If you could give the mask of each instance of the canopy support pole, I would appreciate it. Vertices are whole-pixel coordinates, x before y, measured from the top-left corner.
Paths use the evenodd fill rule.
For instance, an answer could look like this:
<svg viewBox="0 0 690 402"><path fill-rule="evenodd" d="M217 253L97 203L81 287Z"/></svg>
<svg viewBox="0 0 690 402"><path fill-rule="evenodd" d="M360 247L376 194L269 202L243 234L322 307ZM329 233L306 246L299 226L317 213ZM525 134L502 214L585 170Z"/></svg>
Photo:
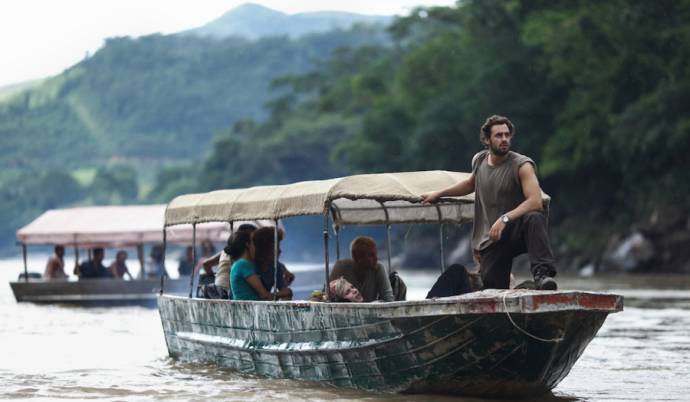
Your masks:
<svg viewBox="0 0 690 402"><path fill-rule="evenodd" d="M29 280L27 264L27 249L26 244L22 244L22 251L24 270L24 276L25 282L28 282Z"/></svg>
<svg viewBox="0 0 690 402"><path fill-rule="evenodd" d="M331 300L329 285L329 241L328 226L329 216L327 211L324 215L324 223L323 230L324 246L325 268L325 283L324 288L327 300Z"/></svg>
<svg viewBox="0 0 690 402"><path fill-rule="evenodd" d="M196 223L195 221L192 225L193 231L192 235L193 257L193 264L192 275L190 276L189 293L189 297L191 300L192 296L194 278L196 274L196 262L197 258L196 243Z"/></svg>
<svg viewBox="0 0 690 402"><path fill-rule="evenodd" d="M442 222L439 227L439 234L440 250L440 254L441 272L444 272L446 268L445 263L444 241L444 225Z"/></svg>
<svg viewBox="0 0 690 402"><path fill-rule="evenodd" d="M385 215L385 219L387 248L387 255L388 267L387 272L389 276L392 271L391 258L391 228L388 210L383 202L379 201L380 204L383 210Z"/></svg>
<svg viewBox="0 0 690 402"><path fill-rule="evenodd" d="M74 248L75 260L75 265L72 273L78 276L80 275L79 268L79 247L76 241L76 235L75 238Z"/></svg>
<svg viewBox="0 0 690 402"><path fill-rule="evenodd" d="M335 237L336 245L336 261L341 259L340 258L340 234L339 236L340 230L338 215L338 212L335 206L333 204L331 207L331 212L333 216L334 226L333 224L333 229Z"/></svg>
<svg viewBox="0 0 690 402"><path fill-rule="evenodd" d="M164 225L163 232L163 254L162 259L163 267L165 267L165 261L167 245L167 230L166 232L165 227ZM165 274L166 270L162 270L164 271L161 273L160 282L160 295L164 295L165 278Z"/></svg>
<svg viewBox="0 0 690 402"><path fill-rule="evenodd" d="M144 256L144 245L142 244L138 244L136 248L137 250L137 257L139 261L140 267L140 272L139 277L143 279L145 277ZM164 228L164 232L165 234L165 230Z"/></svg>
<svg viewBox="0 0 690 402"><path fill-rule="evenodd" d="M336 261L339 260L340 260L340 236L339 234L340 230L339 226L336 225L334 229L336 244Z"/></svg>
<svg viewBox="0 0 690 402"><path fill-rule="evenodd" d="M274 288L273 296L273 300L276 301L278 300L278 286L277 288L278 268L278 219L275 219L274 222L275 223L274 230L274 283L273 290Z"/></svg>
<svg viewBox="0 0 690 402"><path fill-rule="evenodd" d="M441 272L444 273L446 268L445 263L444 240L444 224L442 218L442 213L439 205L435 204L438 216L439 224L439 234L440 254L440 258Z"/></svg>

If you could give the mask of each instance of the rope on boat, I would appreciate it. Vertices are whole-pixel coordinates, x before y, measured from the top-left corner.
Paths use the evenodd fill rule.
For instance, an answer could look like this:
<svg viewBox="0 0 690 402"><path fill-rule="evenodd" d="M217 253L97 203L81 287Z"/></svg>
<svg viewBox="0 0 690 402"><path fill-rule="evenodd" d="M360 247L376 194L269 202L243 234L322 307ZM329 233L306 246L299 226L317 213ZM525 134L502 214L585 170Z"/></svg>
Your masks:
<svg viewBox="0 0 690 402"><path fill-rule="evenodd" d="M503 293L502 300L505 312L513 326L521 332L526 335L534 339L539 341L548 343L553 342L555 343L560 342L564 339L564 334L556 338L548 339L542 338L532 334L517 325L511 316L508 310L506 300L507 293Z"/></svg>

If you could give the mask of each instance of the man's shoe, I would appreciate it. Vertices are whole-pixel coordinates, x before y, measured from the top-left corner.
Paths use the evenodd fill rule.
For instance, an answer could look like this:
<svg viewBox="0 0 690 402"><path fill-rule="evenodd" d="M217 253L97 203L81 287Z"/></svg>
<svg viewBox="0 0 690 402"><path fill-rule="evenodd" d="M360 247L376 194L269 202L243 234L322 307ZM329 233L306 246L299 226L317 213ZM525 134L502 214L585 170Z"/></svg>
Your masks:
<svg viewBox="0 0 690 402"><path fill-rule="evenodd" d="M558 287L556 282L552 277L548 276L542 276L535 278L535 280L536 290L548 290L553 291L557 290Z"/></svg>

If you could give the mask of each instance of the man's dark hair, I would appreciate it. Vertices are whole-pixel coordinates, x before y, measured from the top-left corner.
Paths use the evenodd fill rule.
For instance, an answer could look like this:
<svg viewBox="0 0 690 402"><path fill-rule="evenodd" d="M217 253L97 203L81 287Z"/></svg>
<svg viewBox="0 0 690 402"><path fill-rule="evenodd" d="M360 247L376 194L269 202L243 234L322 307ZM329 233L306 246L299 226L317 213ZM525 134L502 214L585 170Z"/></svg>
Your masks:
<svg viewBox="0 0 690 402"><path fill-rule="evenodd" d="M515 134L515 128L512 122L506 117L498 115L493 115L489 117L481 127L480 132L480 141L485 145L485 140L489 140L491 133L491 128L495 125L506 124L512 136Z"/></svg>
<svg viewBox="0 0 690 402"><path fill-rule="evenodd" d="M92 252L94 256L99 255L103 256L104 254L104 248L100 248L94 248L92 251Z"/></svg>
<svg viewBox="0 0 690 402"><path fill-rule="evenodd" d="M62 251L63 253L65 249L64 246L60 245L56 245L54 248L54 251L57 252Z"/></svg>

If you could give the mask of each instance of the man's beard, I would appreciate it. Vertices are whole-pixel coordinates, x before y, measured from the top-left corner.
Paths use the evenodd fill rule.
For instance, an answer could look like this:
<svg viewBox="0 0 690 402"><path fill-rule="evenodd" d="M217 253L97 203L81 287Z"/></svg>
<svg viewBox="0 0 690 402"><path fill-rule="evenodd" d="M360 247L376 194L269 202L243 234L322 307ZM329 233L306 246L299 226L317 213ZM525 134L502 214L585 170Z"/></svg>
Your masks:
<svg viewBox="0 0 690 402"><path fill-rule="evenodd" d="M490 147L491 152L495 155L498 156L505 156L510 150L510 145L509 143L505 150L502 150L499 145L499 147L494 147L492 144Z"/></svg>

